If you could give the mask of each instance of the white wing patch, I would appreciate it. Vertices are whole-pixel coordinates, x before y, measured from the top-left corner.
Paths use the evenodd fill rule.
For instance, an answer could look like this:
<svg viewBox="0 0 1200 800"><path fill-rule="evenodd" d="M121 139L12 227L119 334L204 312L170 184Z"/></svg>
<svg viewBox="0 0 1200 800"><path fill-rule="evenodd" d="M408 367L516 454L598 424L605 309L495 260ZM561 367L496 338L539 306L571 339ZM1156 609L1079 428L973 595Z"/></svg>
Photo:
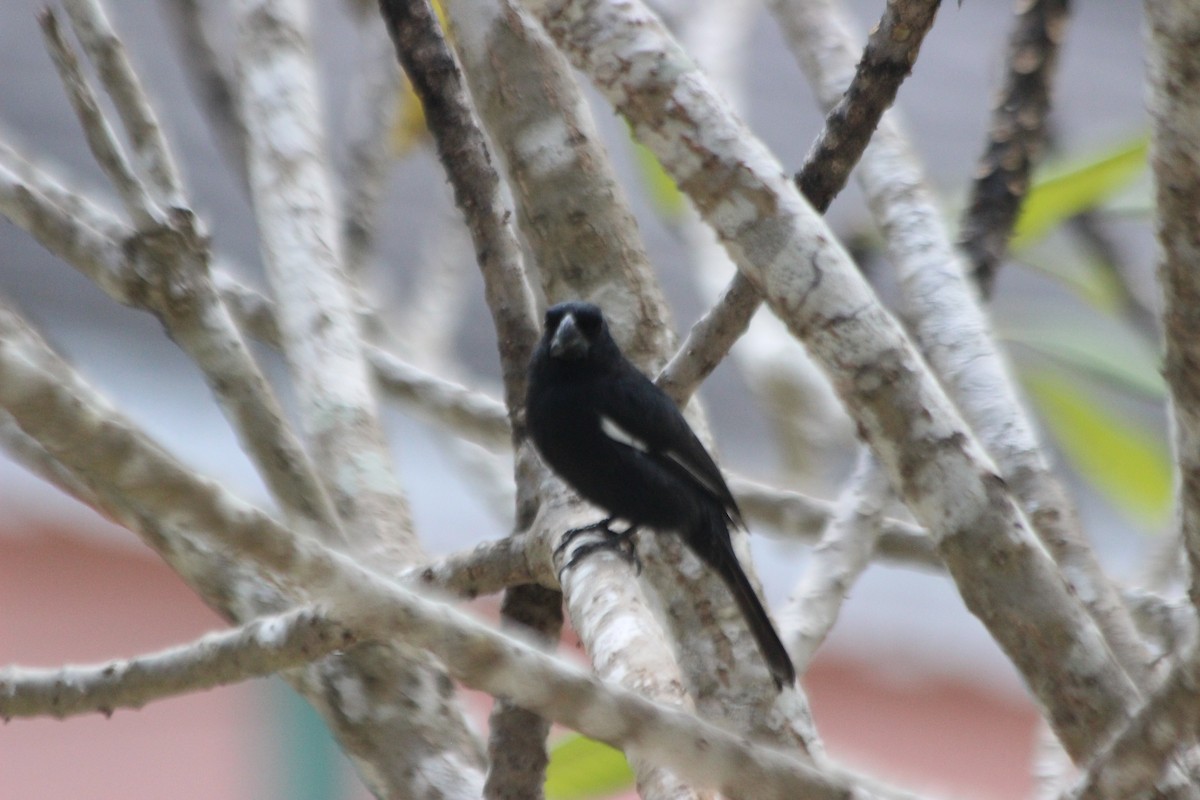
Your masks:
<svg viewBox="0 0 1200 800"><path fill-rule="evenodd" d="M600 415L600 425L601 431L612 440L644 453L649 453L648 445L621 427L608 416Z"/></svg>
<svg viewBox="0 0 1200 800"><path fill-rule="evenodd" d="M673 451L667 451L663 454L681 467L698 483L706 489L715 497L720 498L723 494L718 486L717 486L707 477L700 473Z"/></svg>
<svg viewBox="0 0 1200 800"><path fill-rule="evenodd" d="M614 441L646 454L651 452L649 445L623 428L611 418L600 414L600 429L609 438ZM701 473L674 451L668 450L661 453L680 467L698 483L715 497L722 497L724 493L710 478Z"/></svg>

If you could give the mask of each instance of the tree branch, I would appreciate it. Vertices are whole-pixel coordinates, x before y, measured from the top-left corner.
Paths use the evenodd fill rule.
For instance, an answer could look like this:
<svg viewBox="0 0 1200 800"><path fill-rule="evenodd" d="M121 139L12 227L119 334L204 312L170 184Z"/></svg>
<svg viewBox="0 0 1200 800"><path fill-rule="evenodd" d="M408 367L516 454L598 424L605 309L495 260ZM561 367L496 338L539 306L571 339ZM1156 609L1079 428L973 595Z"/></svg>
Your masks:
<svg viewBox="0 0 1200 800"><path fill-rule="evenodd" d="M1165 346L1164 373L1170 395L1177 472L1177 511L1180 534L1191 568L1189 593L1194 604L1200 609L1200 321L1195 310L1200 307L1200 279L1196 267L1200 260L1195 211L1200 205L1200 170L1195 157L1200 145L1200 81L1194 66L1195 43L1200 35L1200 17L1195 8L1177 0L1148 0L1146 6L1150 33L1149 104L1154 123L1151 159L1155 182L1160 251L1159 278L1162 287Z"/></svg>
<svg viewBox="0 0 1200 800"><path fill-rule="evenodd" d="M1071 791L1064 795L1064 800L1118 800L1145 796L1154 789L1170 758L1183 745L1195 741L1200 707L1200 649L1194 648L1178 660L1166 678L1146 703L1119 733L1101 749L1089 763ZM1200 792L1194 785L1183 788L1183 797L1198 797Z"/></svg>
<svg viewBox="0 0 1200 800"><path fill-rule="evenodd" d="M63 0L76 34L97 70L102 83L113 102L133 149L137 172L145 177L157 198L168 208L184 205L182 180L155 113L137 78L123 45L97 0Z"/></svg>
<svg viewBox="0 0 1200 800"><path fill-rule="evenodd" d="M158 218L135 231L88 200L65 189L44 172L5 148L0 157L19 171L18 175L0 173L0 182L13 189L0 200L0 210L99 286L117 302L154 313L174 341L199 365L221 408L283 509L313 532L336 538L341 528L332 505L302 447L286 423L281 408L211 280L209 242L202 225L188 207L165 142L156 132L142 134L153 141L143 159L156 163L174 203ZM109 90L135 109L130 115L154 118L147 99L127 66L104 74L119 84ZM116 48L115 33L93 17L84 17L91 37L107 44L94 46L107 52ZM97 234L73 218L77 215L103 231ZM80 117L84 125L103 124L88 117ZM136 125L141 128L152 125L144 120Z"/></svg>
<svg viewBox="0 0 1200 800"><path fill-rule="evenodd" d="M533 545L532 537L523 534L484 542L465 552L453 554L425 565L411 567L400 573L399 578L403 583L427 587L468 599L498 592L509 587L524 584L535 584L548 588L556 588L559 584L548 560L541 549Z"/></svg>
<svg viewBox="0 0 1200 800"><path fill-rule="evenodd" d="M361 640L394 637L412 647L428 648L466 684L512 701L600 740L633 751L678 771L688 782L716 786L729 793L768 798L794 797L843 798L853 791L868 797L867 787L842 771L814 769L683 713L657 706L624 690L594 680L527 645L497 633L448 606L423 599L343 555L308 539L297 537L209 482L198 481L162 450L137 446L136 432L78 379L67 381L69 369L49 359L44 347L7 314L0 316L0 403L59 460L76 470L106 502L121 503L135 514L153 515L169 509L175 523L204 531L209 545L301 586Z"/></svg>
<svg viewBox="0 0 1200 800"><path fill-rule="evenodd" d="M525 370L538 337L531 290L526 279L520 249L500 193L500 179L492 166L483 136L476 122L454 56L446 45L427 0L411 3L382 0L381 6L399 58L425 108L427 122L433 132L441 159L454 190L456 202L466 218L485 283L485 294L500 344L506 403L511 416L524 404ZM523 438L519 427L513 432L517 439Z"/></svg>
<svg viewBox="0 0 1200 800"><path fill-rule="evenodd" d="M894 320L881 306L822 220L781 175L778 163L721 101L651 13L632 0L617 7L584 0L531 0L530 4L575 65L590 76L718 232L738 266L765 296L773 309L806 344L825 371L911 509L929 529L969 608L982 620L1031 686L1073 755L1080 758L1130 714L1137 693L1109 652L1099 631L1038 544L988 458ZM1037 625L1039 636L1029 636L1030 623Z"/></svg>
<svg viewBox="0 0 1200 800"><path fill-rule="evenodd" d="M518 242L501 195L501 185L468 97L463 76L429 2L399 2L383 0L380 5L398 57L422 103L441 161L472 236L499 347L505 398L514 449L519 451L524 443L524 409L527 366L537 340L534 306ZM492 710L488 748L490 768L483 792L490 798L540 796L548 757L545 744L550 722L503 699ZM535 586L516 586L506 590L501 610L505 623L521 628L543 643L557 641L562 627L561 594L556 590ZM518 483L517 528L524 528L531 520L538 500Z"/></svg>
<svg viewBox="0 0 1200 800"><path fill-rule="evenodd" d="M824 128L807 155L796 180L806 200L822 214L842 188L869 141L881 114L891 105L900 86L910 72L926 33L931 27L941 0L910 0L888 4L864 51L857 70L841 101L828 112ZM762 299L750 278L739 270L720 299L694 326L655 382L677 401L685 401L724 357L747 328ZM771 4L782 18L790 12L783 11L779 0Z"/></svg>
<svg viewBox="0 0 1200 800"><path fill-rule="evenodd" d="M136 227L142 229L154 226L162 215L162 211L154 201L127 159L115 135L100 110L97 99L82 72L76 54L60 30L58 19L54 12L47 8L38 16L45 42L76 115L79 119L91 152L120 197L128 215L133 219Z"/></svg>
<svg viewBox="0 0 1200 800"><path fill-rule="evenodd" d="M993 106L989 134L960 226L959 245L970 263L975 282L984 296L991 296L997 271L1002 263L1028 187L1033 166L1039 159L1047 138L1047 119L1051 103L1051 89L1061 40L1067 23L1068 0L1035 0L1017 5L1016 20L1009 37L1004 81Z"/></svg>
<svg viewBox="0 0 1200 800"><path fill-rule="evenodd" d="M119 245L129 228L105 210L65 188L46 173L22 158L4 143L0 143L0 212L14 224L28 232L50 252L88 275L109 294L122 295L126 292L124 273L127 257Z"/></svg>
<svg viewBox="0 0 1200 800"><path fill-rule="evenodd" d="M342 227L346 264L351 274L361 274L373 256L376 244L375 235L380 201L393 158L392 135L397 118L402 88L402 77L389 36L377 16L368 16L358 22L357 31L359 37L357 70L350 87L353 92L347 116L354 126L349 134L342 180L343 192Z"/></svg>
<svg viewBox="0 0 1200 800"><path fill-rule="evenodd" d="M391 457L378 419L349 285L338 245L340 236L311 57L307 13L296 0L245 0L238 4L238 66L242 89L242 114L247 129L250 184L268 278L276 295L281 344L300 400L302 426L354 549L395 567L420 560L406 499L390 465Z"/></svg>
<svg viewBox="0 0 1200 800"><path fill-rule="evenodd" d="M837 502L835 512L805 565L803 574L793 591L788 604L779 616L787 637L789 651L799 675L804 673L837 619L844 600L857 579L870 562L883 527L883 506L893 497L886 474L877 460L865 449L861 452L858 466Z"/></svg>
<svg viewBox="0 0 1200 800"><path fill-rule="evenodd" d="M222 64L211 34L207 15L200 0L162 0L166 20L174 35L177 47L181 55L179 61L199 102L218 149L243 190L249 197L249 178L247 170L247 134L238 104L233 78Z"/></svg>
<svg viewBox="0 0 1200 800"><path fill-rule="evenodd" d="M275 616L261 617L235 629L207 634L194 642L132 659L91 666L71 666L54 669L39 669L11 666L0 671L0 719L52 716L58 719L97 711L109 716L118 708L139 709L150 701L235 683L303 665L336 650L346 650L355 643L355 636L342 625L307 607Z"/></svg>
<svg viewBox="0 0 1200 800"><path fill-rule="evenodd" d="M1115 589L1082 532L1077 514L1059 480L1054 476L990 330L988 322L943 223L941 211L927 187L917 158L890 112L881 121L857 173L875 218L884 232L890 259L896 266L909 315L914 318L915 339L963 415L996 462L1003 477L1029 517L1033 527L1100 628L1123 669L1137 685L1145 685L1148 655ZM789 41L821 100L826 105L837 102L845 82L839 78L853 63L853 38L829 2L793 3L790 32L798 38Z"/></svg>

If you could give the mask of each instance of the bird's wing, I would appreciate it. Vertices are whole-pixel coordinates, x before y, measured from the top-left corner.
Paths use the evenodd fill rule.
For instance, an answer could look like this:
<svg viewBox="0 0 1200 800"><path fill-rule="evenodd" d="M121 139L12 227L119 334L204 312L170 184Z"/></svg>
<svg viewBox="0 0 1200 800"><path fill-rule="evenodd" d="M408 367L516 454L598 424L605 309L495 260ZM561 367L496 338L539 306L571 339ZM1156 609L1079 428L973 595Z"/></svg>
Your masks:
<svg viewBox="0 0 1200 800"><path fill-rule="evenodd" d="M724 505L734 523L742 524L740 511L717 465L697 437L674 402L643 375L631 367L605 382L598 408L602 432L612 440L641 452L671 471L680 472Z"/></svg>

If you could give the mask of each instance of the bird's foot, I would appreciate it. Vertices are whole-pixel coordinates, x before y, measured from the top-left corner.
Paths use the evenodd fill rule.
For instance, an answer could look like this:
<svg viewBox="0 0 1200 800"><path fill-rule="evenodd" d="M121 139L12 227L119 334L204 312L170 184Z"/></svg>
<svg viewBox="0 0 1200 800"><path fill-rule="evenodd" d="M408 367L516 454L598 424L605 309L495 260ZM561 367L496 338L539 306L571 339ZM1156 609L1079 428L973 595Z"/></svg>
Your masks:
<svg viewBox="0 0 1200 800"><path fill-rule="evenodd" d="M598 521L587 525L570 529L565 532L559 545L555 548L554 555L557 558L579 535L594 531L602 531L607 535L615 535L608 526L616 517L609 516Z"/></svg>
<svg viewBox="0 0 1200 800"><path fill-rule="evenodd" d="M571 529L565 532L561 542L555 550L556 558L582 533L597 532L604 534L602 539L580 545L574 551L564 569L572 568L589 554L601 550L609 550L616 553L633 566L640 576L642 565L637 553L633 538L638 530L637 526L631 524L624 531L614 531L609 526L615 517L607 517L595 523Z"/></svg>

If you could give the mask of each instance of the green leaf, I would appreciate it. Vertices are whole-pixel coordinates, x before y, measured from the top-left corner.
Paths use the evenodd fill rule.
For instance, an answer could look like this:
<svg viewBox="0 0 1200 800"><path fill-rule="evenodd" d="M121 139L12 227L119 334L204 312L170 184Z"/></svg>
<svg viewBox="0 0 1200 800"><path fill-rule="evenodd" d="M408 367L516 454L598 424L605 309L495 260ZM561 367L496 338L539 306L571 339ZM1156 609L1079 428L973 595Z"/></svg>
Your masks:
<svg viewBox="0 0 1200 800"><path fill-rule="evenodd" d="M1035 178L1033 185L1022 206L1012 245L1014 250L1028 245L1079 212L1096 206L1133 181L1146 167L1149 144L1149 136L1142 136L1096 156L1049 167Z"/></svg>
<svg viewBox="0 0 1200 800"><path fill-rule="evenodd" d="M1168 450L1162 434L1113 413L1102 405L1081 383L1063 378L1057 371L1037 368L1022 369L1022 378L1063 450L1083 476L1106 495L1121 510L1139 524L1158 525L1166 519L1172 501L1172 468Z"/></svg>
<svg viewBox="0 0 1200 800"><path fill-rule="evenodd" d="M621 751L604 744L573 733L554 745L551 752L544 792L549 800L573 800L607 795L629 789L634 783L634 775Z"/></svg>
<svg viewBox="0 0 1200 800"><path fill-rule="evenodd" d="M634 140L633 143L637 165L642 179L648 190L651 201L657 212L668 220L678 219L685 210L684 197L669 174L665 170L655 155L646 147Z"/></svg>
<svg viewBox="0 0 1200 800"><path fill-rule="evenodd" d="M1165 399L1165 385L1158 368L1159 358L1143 340L1133 335L1123 335L1119 332L1088 330L1078 325L1041 325L1034 323L1001 330L999 335L1006 341L1018 343L1063 363L1083 370L1124 390L1132 391L1157 400Z"/></svg>

